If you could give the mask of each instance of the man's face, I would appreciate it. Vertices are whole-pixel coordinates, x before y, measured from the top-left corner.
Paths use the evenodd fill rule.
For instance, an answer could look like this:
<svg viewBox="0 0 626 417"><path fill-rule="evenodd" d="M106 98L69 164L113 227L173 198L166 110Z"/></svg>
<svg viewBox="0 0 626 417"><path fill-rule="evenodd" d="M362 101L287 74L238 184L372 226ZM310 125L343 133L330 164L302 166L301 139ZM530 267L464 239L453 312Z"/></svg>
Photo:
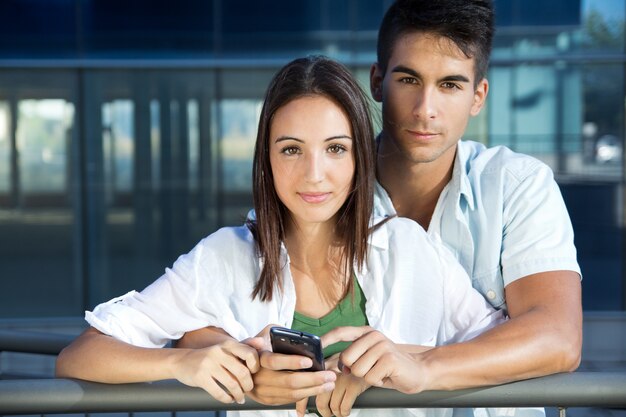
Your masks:
<svg viewBox="0 0 626 417"><path fill-rule="evenodd" d="M488 83L484 78L474 88L474 59L466 57L456 45L446 38L433 34L416 32L403 35L396 42L384 74L376 63L372 68L371 75L371 87L373 98L383 103L383 125L382 140L386 141L385 148L387 152L395 152L414 163L425 163L439 161L443 163L451 163L455 154L456 144L465 131L470 116L476 116L482 107L488 91Z"/></svg>

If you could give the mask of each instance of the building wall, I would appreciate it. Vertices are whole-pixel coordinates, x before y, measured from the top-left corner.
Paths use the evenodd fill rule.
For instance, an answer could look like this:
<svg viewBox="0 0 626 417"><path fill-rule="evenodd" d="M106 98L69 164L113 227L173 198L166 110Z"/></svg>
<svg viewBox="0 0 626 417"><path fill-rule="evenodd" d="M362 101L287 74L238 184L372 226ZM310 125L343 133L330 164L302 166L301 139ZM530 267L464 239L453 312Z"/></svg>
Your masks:
<svg viewBox="0 0 626 417"><path fill-rule="evenodd" d="M234 0L164 2L6 0L0 3L0 313L0 318L80 317L83 310L129 290L143 288L200 239L220 227L240 223L251 206L250 167L258 116L265 88L273 73L292 57L322 52L347 64L366 88L370 64L375 60L376 29L389 0L287 1L257 2ZM498 25L489 77L491 86L486 110L470 124L466 137L492 145L505 145L540 158L554 169L573 221L583 274L583 302L586 310L623 310L625 297L624 238L625 233L623 148L624 142L624 0L538 1L497 1Z"/></svg>

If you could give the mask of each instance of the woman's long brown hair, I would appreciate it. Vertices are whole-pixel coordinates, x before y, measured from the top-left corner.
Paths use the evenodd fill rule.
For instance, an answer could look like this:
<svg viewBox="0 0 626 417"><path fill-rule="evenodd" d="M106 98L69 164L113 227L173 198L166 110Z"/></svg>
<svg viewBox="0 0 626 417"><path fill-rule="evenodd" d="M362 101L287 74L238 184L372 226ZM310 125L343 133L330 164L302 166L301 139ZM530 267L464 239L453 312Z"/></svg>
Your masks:
<svg viewBox="0 0 626 417"><path fill-rule="evenodd" d="M289 213L276 193L269 155L270 123L276 111L295 99L307 96L323 96L335 102L346 112L351 126L355 164L355 169L352 187L347 199L339 211L335 235L339 238L338 245L341 249L339 270L350 278L354 275L355 267L360 270L366 260L370 218L372 213L375 170L374 136L367 97L346 67L325 57L313 56L294 60L282 68L273 78L266 93L259 123L253 163L253 194L256 219L248 222L248 226L252 232L263 263L259 279L252 295L253 299L259 296L262 301L271 301L275 287L282 291L280 248L285 236L285 226ZM348 279L346 283L346 293L351 292L353 287L353 279Z"/></svg>

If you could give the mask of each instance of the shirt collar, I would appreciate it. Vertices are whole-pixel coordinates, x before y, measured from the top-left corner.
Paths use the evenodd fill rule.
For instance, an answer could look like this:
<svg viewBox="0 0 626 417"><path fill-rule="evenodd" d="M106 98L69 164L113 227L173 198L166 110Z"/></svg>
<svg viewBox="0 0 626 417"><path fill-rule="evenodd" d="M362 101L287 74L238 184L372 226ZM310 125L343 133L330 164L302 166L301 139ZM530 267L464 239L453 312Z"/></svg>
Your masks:
<svg viewBox="0 0 626 417"><path fill-rule="evenodd" d="M382 224L371 233L368 240L369 245L385 250L387 250L389 242L387 224ZM386 219L386 217L377 216L373 216L370 222L370 228L374 225L378 224Z"/></svg>
<svg viewBox="0 0 626 417"><path fill-rule="evenodd" d="M451 182L452 190L458 190L457 201L460 201L462 195L465 199L470 209L473 210L475 206L475 199L469 178L467 174L469 169L470 157L470 151L469 147L465 146L463 142L459 141L455 158Z"/></svg>

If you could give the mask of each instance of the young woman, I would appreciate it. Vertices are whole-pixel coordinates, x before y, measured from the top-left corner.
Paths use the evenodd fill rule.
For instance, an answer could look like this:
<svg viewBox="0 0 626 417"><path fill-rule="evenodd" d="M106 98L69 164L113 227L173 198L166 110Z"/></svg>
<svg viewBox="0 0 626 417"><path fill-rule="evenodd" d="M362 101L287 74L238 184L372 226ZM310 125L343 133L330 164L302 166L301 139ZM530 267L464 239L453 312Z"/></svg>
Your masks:
<svg viewBox="0 0 626 417"><path fill-rule="evenodd" d="M180 257L164 275L140 293L134 291L96 307L85 315L91 327L59 355L56 375L112 383L147 381L175 378L186 384L201 387L219 400L244 402L244 394L266 404L289 403L318 394L317 408L324 415L348 413L356 396L373 383L409 392L416 376L411 371L411 346L426 346L468 339L503 320L471 286L462 268L444 248L432 241L416 223L402 218L373 219L374 144L367 99L346 68L322 56L294 60L277 73L268 89L260 119L254 158L253 190L256 218L241 227L223 228L203 240L189 253ZM257 354L258 340L252 338L271 324L320 333L341 326L370 326L382 340L391 341L406 366L377 380L329 371L309 372L280 371L281 354ZM225 335L206 349L156 349L188 332L209 326L224 330ZM310 366L310 359L297 357L300 369ZM426 410L397 410L392 413L424 414Z"/></svg>

